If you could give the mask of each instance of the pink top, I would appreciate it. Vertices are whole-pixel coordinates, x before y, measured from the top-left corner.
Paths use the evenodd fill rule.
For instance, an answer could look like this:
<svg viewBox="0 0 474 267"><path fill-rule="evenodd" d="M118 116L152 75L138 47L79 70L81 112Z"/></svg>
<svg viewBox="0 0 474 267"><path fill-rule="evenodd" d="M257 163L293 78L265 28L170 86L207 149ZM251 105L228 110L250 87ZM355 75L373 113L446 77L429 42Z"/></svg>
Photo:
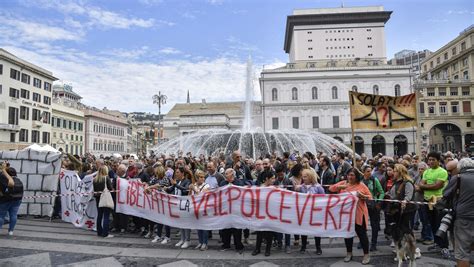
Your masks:
<svg viewBox="0 0 474 267"><path fill-rule="evenodd" d="M348 183L348 182L344 180L332 185L329 187L329 191L334 192L340 193L347 192L353 192L355 193L359 191L361 193L368 196L371 201L372 197L370 191L365 184L361 182L357 184L352 185ZM356 224L361 225L362 225L362 220L364 216L366 228L367 226L368 228L368 217L369 219L367 206L365 200L359 198L356 211ZM337 187L341 185L347 185L347 189L339 190Z"/></svg>

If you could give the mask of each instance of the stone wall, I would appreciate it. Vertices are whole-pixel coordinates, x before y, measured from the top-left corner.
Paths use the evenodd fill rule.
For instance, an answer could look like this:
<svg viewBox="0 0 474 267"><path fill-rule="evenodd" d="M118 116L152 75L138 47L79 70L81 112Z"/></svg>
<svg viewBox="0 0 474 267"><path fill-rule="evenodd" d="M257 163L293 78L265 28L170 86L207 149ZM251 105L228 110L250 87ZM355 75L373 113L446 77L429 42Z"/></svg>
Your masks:
<svg viewBox="0 0 474 267"><path fill-rule="evenodd" d="M23 182L24 188L24 197L28 196L47 195L55 194L58 188L58 180L61 167L61 153L55 152L38 151L30 149L13 151L0 151L0 161L7 160L10 164L17 172L18 178ZM43 198L23 199L19 212L22 215L33 215L50 216L54 199L52 198Z"/></svg>

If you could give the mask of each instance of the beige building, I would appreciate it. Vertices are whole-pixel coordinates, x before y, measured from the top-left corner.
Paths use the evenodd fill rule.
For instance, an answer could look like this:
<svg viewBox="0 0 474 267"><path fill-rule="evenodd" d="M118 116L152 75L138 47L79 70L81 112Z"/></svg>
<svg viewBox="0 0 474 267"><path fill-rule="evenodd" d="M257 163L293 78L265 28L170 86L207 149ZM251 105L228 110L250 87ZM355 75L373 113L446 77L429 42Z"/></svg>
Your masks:
<svg viewBox="0 0 474 267"><path fill-rule="evenodd" d="M84 125L84 117L83 106L80 102L82 97L72 91L72 86L66 84L60 83L53 86L53 100L52 107L53 111L51 127L52 125L52 136L51 145L60 151L73 154L82 155L84 152L84 142L85 138Z"/></svg>
<svg viewBox="0 0 474 267"><path fill-rule="evenodd" d="M5 50L0 48L0 150L12 150L21 149L34 143L43 144L50 144L52 101L52 82L57 80L51 72L17 57Z"/></svg>
<svg viewBox="0 0 474 267"><path fill-rule="evenodd" d="M472 77L474 69L474 26L470 26L459 34L456 38L448 43L425 59L422 64L422 74L414 87L420 91L419 105L421 136L421 150L452 151L462 151L467 150L474 151L474 117L472 112L474 108L474 81Z"/></svg>

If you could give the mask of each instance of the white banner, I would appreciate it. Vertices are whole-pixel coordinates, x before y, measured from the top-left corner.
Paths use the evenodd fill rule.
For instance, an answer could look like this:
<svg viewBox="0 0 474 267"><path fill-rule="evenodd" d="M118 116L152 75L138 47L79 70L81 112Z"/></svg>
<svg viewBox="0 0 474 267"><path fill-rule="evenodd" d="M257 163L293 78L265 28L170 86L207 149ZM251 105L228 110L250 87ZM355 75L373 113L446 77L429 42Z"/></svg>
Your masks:
<svg viewBox="0 0 474 267"><path fill-rule="evenodd" d="M196 196L188 196L184 197L167 194L155 191L151 194L145 194L143 185L136 179L131 180L117 179L117 212L144 218L159 223L179 228L210 230L232 228L274 231L282 233L327 237L355 237L355 215L358 198L351 194L330 194L326 195L312 194L303 194L272 187L247 187L227 186Z"/></svg>
<svg viewBox="0 0 474 267"><path fill-rule="evenodd" d="M93 180L94 174L88 175L82 181L75 171L62 170L60 174L60 182L61 194L67 194L61 197L62 217L62 221L70 222L77 227L80 227L85 229L96 230L96 221L97 213L96 202L93 193Z"/></svg>

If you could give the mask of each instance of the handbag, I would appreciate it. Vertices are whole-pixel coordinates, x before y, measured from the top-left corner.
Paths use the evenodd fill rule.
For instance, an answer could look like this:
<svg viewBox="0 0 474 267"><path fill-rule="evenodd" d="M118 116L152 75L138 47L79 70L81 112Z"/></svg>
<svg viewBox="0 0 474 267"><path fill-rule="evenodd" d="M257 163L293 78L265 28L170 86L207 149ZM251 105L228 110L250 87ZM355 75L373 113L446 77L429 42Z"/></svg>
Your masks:
<svg viewBox="0 0 474 267"><path fill-rule="evenodd" d="M107 182L107 177L104 182L104 189L100 196L99 204L99 208L103 207L107 208L114 209L114 202L111 194L107 187L106 180Z"/></svg>

